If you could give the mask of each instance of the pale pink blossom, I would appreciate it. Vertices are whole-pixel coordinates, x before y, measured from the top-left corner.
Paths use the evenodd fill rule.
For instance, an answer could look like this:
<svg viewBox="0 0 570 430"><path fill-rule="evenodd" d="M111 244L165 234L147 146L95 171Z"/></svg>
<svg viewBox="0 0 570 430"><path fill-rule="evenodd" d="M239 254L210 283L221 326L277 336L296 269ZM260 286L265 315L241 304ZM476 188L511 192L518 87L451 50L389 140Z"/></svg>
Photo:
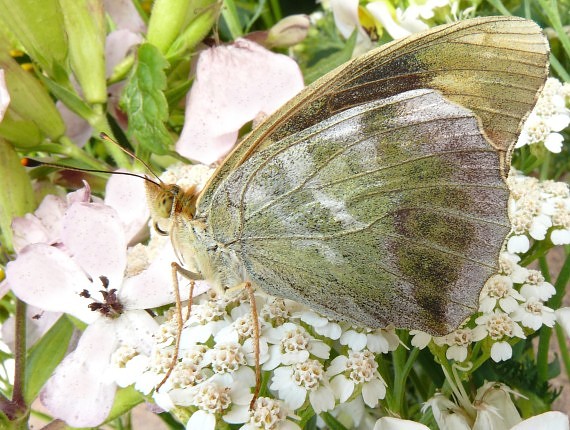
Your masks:
<svg viewBox="0 0 570 430"><path fill-rule="evenodd" d="M201 53L197 64L195 81L187 98L185 122L180 138L176 145L177 152L186 157L209 165L225 155L236 142L240 128L246 123L257 118L269 115L300 91L303 87L303 79L299 68L293 60L285 55L273 53L253 42L243 39L239 39L231 44L207 49Z"/></svg>

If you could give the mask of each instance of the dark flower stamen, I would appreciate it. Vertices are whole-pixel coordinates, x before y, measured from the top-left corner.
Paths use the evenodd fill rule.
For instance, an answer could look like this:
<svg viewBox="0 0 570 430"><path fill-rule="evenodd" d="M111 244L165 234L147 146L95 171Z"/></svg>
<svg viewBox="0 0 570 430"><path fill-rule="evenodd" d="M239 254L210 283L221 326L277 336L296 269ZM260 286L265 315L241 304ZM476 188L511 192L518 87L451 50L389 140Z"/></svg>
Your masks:
<svg viewBox="0 0 570 430"><path fill-rule="evenodd" d="M99 291L104 301L97 301L93 298L93 302L88 305L88 308L93 311L97 311L107 317L114 318L119 316L124 311L123 305L119 302L116 289L107 290L109 285L109 279L104 276L100 276L99 278L104 289ZM78 295L85 298L92 298L91 293L85 289Z"/></svg>

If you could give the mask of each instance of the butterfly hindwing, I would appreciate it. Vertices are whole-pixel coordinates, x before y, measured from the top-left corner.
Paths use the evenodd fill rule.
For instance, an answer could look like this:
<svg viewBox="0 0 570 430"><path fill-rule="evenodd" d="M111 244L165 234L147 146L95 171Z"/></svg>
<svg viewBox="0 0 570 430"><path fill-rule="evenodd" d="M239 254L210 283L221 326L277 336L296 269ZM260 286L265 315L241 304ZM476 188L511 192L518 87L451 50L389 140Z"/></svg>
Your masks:
<svg viewBox="0 0 570 430"><path fill-rule="evenodd" d="M213 198L213 210L207 218L212 237L240 259L252 281L268 293L301 301L324 314L368 326L384 326L391 323L399 327L418 328L434 333L447 333L475 311L482 282L495 271L501 244L509 228L506 207L508 193L499 172L499 159L480 132L478 119L471 112L448 101L436 91L414 90L383 100L364 103L281 140L253 155L229 175Z"/></svg>

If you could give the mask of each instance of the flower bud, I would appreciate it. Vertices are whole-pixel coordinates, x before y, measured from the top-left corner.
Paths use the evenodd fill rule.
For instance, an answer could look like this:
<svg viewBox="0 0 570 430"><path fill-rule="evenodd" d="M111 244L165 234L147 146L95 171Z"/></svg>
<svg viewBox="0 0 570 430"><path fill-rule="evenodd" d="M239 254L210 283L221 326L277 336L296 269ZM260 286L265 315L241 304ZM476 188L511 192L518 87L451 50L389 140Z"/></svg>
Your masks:
<svg viewBox="0 0 570 430"><path fill-rule="evenodd" d="M283 48L293 46L301 42L307 36L310 25L310 21L309 16L302 14L288 16L281 20L270 29L265 42L264 45L268 47L281 47Z"/></svg>
<svg viewBox="0 0 570 430"><path fill-rule="evenodd" d="M67 35L69 42L69 53L72 70L81 87L86 101L90 103L104 103L107 99L107 92L105 70L105 55L104 51L105 41L105 25L103 5L100 0L60 0Z"/></svg>

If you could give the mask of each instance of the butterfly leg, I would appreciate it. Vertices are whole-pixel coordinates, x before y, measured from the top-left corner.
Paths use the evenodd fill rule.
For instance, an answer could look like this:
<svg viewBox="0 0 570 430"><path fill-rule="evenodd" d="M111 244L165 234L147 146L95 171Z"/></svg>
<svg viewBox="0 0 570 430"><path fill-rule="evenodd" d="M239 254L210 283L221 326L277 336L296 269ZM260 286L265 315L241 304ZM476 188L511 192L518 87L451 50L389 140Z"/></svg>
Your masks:
<svg viewBox="0 0 570 430"><path fill-rule="evenodd" d="M175 351L172 358L172 361L162 381L157 385L156 390L157 392L168 379L177 363L179 354L181 335L184 322L189 318L193 301L193 295L195 284L195 280L198 279L198 275L185 269L175 262L171 262L172 272L172 276L173 288L175 296L177 325L178 327L175 342ZM186 318L183 318L182 311L182 306L179 288L178 277L178 273L190 280L190 287L187 312Z"/></svg>
<svg viewBox="0 0 570 430"><path fill-rule="evenodd" d="M250 403L249 409L252 410L257 399L258 398L261 386L261 378L260 355L260 334L259 321L255 298L254 289L250 282L245 282L245 288L247 291L249 296L251 307L251 314L253 326L254 338L255 369L256 379L256 384L254 394Z"/></svg>

